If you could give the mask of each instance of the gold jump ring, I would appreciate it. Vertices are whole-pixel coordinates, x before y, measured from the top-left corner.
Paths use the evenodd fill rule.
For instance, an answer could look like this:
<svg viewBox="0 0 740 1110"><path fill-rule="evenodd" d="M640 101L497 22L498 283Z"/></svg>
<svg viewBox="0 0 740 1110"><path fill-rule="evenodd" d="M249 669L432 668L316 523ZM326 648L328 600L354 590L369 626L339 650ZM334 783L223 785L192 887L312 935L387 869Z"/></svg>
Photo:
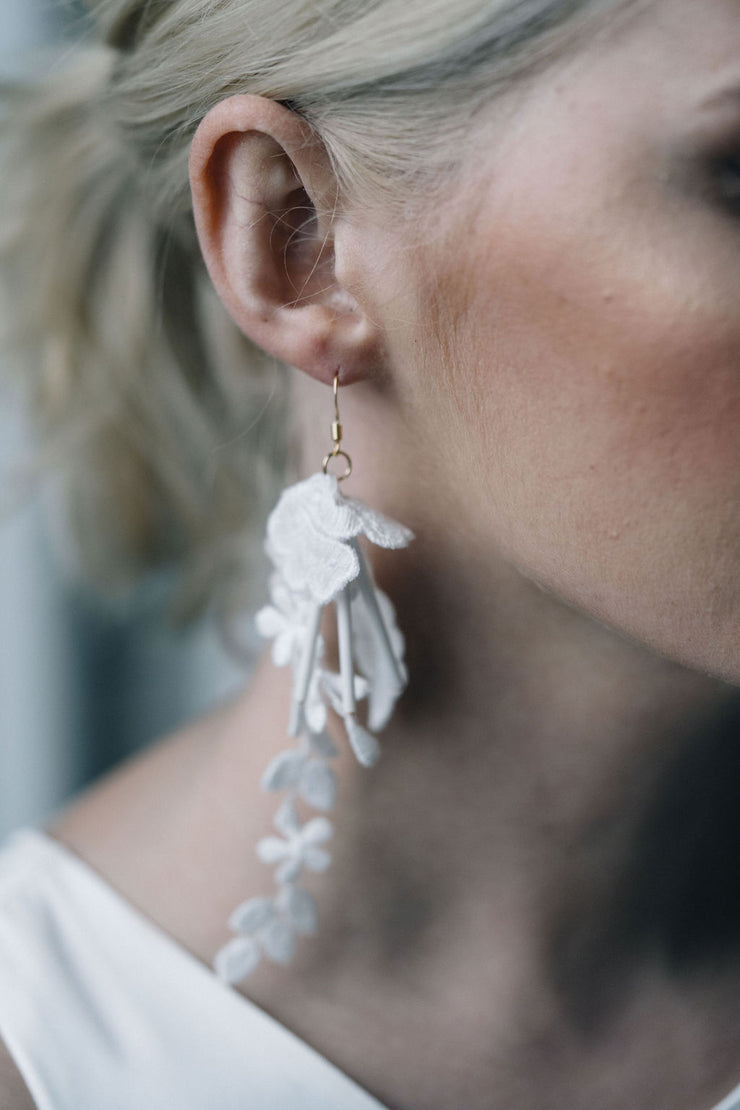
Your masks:
<svg viewBox="0 0 740 1110"><path fill-rule="evenodd" d="M345 473L337 475L337 480L342 481L349 477L352 472L352 460L344 450L340 449L331 452L325 456L322 465L323 474L328 474L328 468L332 459L342 457L346 463Z"/></svg>
<svg viewBox="0 0 740 1110"><path fill-rule="evenodd" d="M339 371L334 374L333 387L334 411L334 420L331 425L331 435L334 446L331 452L325 456L322 465L323 474L327 474L329 465L332 459L341 456L346 462L345 473L336 476L338 481L342 481L349 477L352 472L352 462L350 457L340 446L342 438L342 425L340 420L338 398Z"/></svg>

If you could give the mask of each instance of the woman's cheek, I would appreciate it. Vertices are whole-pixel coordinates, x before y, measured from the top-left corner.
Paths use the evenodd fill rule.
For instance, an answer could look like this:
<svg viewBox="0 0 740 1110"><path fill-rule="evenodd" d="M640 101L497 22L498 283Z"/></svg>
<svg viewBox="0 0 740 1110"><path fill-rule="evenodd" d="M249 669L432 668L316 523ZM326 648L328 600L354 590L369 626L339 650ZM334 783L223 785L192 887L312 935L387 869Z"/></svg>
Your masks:
<svg viewBox="0 0 740 1110"><path fill-rule="evenodd" d="M446 305L444 325L456 342L436 371L454 389L456 425L448 458L450 480L466 490L474 527L486 531L490 545L560 596L661 650L712 669L708 641L719 635L716 658L724 669L736 651L740 568L740 313L733 312L729 290L738 264L712 266L712 251L684 253L680 236L652 222L650 236L640 234L639 219L620 228L594 226L581 241L572 229L559 242L550 225L540 233L535 220L516 226L509 212L510 250L499 223L495 246L479 242L465 274L452 275L438 302Z"/></svg>

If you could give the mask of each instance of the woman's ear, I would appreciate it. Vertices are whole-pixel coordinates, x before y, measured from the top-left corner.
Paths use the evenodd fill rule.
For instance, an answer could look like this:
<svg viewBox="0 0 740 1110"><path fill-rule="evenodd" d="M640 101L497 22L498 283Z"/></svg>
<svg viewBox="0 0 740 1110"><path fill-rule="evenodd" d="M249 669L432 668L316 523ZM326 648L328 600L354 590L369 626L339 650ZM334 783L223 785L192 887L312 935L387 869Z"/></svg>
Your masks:
<svg viewBox="0 0 740 1110"><path fill-rule="evenodd" d="M205 116L194 137L190 158L190 174L195 220L203 256L217 291L239 328L263 349L329 385L339 367L344 384L363 377L377 360L378 330L337 278L335 245L338 229L348 230L336 216L337 186L325 149L307 123L280 103L256 96L238 95L219 103Z"/></svg>

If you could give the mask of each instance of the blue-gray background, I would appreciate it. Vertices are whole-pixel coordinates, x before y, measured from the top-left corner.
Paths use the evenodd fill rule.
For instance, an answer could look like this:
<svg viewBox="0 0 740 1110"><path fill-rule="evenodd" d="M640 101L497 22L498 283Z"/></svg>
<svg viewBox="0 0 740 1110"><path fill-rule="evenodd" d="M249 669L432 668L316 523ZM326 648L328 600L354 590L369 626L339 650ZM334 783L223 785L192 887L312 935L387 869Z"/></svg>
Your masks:
<svg viewBox="0 0 740 1110"><path fill-rule="evenodd" d="M29 445L21 413L6 390L0 386L0 836L23 823L42 820L86 783L140 747L152 741L237 688L244 680L244 673L226 659L213 630L205 625L180 638L169 632L149 606L139 605L125 616L106 613L73 587L54 556L53 529L42 495L10 511L13 468ZM37 65L36 48L79 35L82 8L71 0L0 0L0 74L27 72Z"/></svg>

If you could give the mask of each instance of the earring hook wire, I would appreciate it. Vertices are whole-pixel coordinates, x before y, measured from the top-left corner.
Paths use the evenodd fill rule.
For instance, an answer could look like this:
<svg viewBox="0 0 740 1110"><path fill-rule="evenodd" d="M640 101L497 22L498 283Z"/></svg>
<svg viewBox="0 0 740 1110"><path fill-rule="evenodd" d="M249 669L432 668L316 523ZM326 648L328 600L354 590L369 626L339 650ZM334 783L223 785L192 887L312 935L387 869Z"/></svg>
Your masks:
<svg viewBox="0 0 740 1110"><path fill-rule="evenodd" d="M337 481L342 482L352 474L352 461L350 457L341 447L343 430L340 419L338 393L339 383L339 371L336 370L333 381L334 419L331 425L331 434L334 448L323 458L322 469L323 473L327 475L329 466L332 460L340 457L344 459L346 464L344 473L337 475Z"/></svg>

